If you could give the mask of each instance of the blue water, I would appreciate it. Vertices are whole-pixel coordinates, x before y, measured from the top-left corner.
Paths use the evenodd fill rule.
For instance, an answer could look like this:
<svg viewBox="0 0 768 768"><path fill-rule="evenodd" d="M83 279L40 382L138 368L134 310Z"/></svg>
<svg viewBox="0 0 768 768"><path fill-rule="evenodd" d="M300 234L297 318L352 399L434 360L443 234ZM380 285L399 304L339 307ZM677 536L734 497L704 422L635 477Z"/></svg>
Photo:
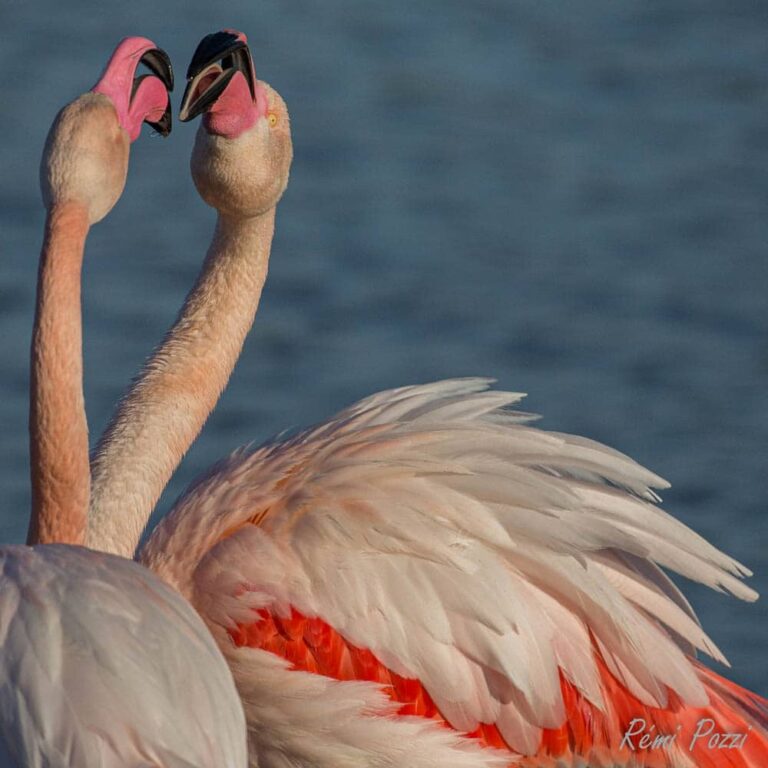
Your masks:
<svg viewBox="0 0 768 768"><path fill-rule="evenodd" d="M161 502L163 511L196 473L239 444L322 418L357 397L385 387L460 375L494 375L503 387L531 393L525 407L545 415L542 426L584 434L618 447L671 480L665 507L756 571L752 586L768 593L768 466L768 257L768 7L764 2L582 1L578 6L539 0L324 2L159 3L136 0L103 9L96 4L4 1L0 34L0 222L0 486L3 490L0 541L23 541L28 511L26 415L28 347L42 218L36 168L46 131L58 107L92 85L114 44L127 33L148 35L170 52L180 77L200 36L228 25L249 33L259 75L279 89L291 109L295 156L290 186L280 207L269 280L256 324L230 387ZM133 147L128 187L116 210L91 233L84 276L86 396L94 441L120 393L173 318L201 262L214 220L194 190L186 167L196 125L178 125L170 140L146 136ZM734 664L733 679L768 694L766 602L749 605L685 584L706 627Z"/></svg>

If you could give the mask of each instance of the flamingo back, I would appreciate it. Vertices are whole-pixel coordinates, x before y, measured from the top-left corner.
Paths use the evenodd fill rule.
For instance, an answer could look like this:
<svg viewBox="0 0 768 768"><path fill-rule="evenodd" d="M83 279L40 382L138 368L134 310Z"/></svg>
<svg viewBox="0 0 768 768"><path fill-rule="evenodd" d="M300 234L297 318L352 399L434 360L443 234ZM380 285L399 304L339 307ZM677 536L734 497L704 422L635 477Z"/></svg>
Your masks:
<svg viewBox="0 0 768 768"><path fill-rule="evenodd" d="M247 764L244 715L227 665L202 621L181 596L136 562L65 544L35 547L5 546L0 549L0 765L33 768L95 767L238 768Z"/></svg>

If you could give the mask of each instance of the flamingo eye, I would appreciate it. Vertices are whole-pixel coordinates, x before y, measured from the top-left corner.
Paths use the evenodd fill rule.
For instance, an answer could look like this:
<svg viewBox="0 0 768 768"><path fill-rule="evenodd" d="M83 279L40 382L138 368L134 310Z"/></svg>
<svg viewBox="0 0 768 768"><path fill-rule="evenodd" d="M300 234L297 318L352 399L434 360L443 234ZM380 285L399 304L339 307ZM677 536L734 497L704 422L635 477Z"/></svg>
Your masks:
<svg viewBox="0 0 768 768"><path fill-rule="evenodd" d="M270 127L275 127L278 121L278 118L275 112L270 111L269 113L268 111L267 117Z"/></svg>

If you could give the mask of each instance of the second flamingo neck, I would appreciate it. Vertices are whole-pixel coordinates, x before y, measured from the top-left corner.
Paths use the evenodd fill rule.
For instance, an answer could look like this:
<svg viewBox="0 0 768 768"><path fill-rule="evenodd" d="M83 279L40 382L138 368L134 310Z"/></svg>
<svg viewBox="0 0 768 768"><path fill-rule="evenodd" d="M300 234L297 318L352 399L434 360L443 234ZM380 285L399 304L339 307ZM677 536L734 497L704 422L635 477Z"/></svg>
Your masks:
<svg viewBox="0 0 768 768"><path fill-rule="evenodd" d="M220 216L203 268L176 321L121 402L91 460L92 486L88 546L132 557L144 527L170 477L200 431L226 385L254 319L266 275L276 213L273 209L249 220Z"/></svg>

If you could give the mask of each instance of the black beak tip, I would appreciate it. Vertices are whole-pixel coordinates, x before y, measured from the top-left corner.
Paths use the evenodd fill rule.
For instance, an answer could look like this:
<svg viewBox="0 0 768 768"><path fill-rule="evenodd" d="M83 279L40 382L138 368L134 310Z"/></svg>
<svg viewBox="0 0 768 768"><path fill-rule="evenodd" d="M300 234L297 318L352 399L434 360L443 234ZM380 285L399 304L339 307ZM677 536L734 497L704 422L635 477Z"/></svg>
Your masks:
<svg viewBox="0 0 768 768"><path fill-rule="evenodd" d="M146 65L153 74L160 78L168 91L172 91L174 86L174 79L173 70L170 58L164 50L156 48L145 51L141 58L140 62Z"/></svg>
<svg viewBox="0 0 768 768"><path fill-rule="evenodd" d="M194 52L187 71L187 87L181 103L180 118L181 122L187 122L203 112L219 97L233 76L239 71L246 77L252 96L255 100L255 78L250 50L241 35L230 31L220 31L205 36L200 42ZM205 92L190 103L194 79L211 65L221 60L224 64L223 73Z"/></svg>
<svg viewBox="0 0 768 768"><path fill-rule="evenodd" d="M159 48L146 50L139 61L148 68L152 74L160 79L168 92L172 91L174 86L174 76L170 58L166 52ZM167 137L172 131L172 113L169 99L168 106L160 119L156 121L144 121L162 136ZM150 75L142 75L134 78L134 92L140 82Z"/></svg>
<svg viewBox="0 0 768 768"><path fill-rule="evenodd" d="M167 137L172 131L172 115L170 103L160 120L153 122L148 120L144 121L149 125L163 137Z"/></svg>
<svg viewBox="0 0 768 768"><path fill-rule="evenodd" d="M197 46L190 62L186 75L187 79L192 78L210 63L219 59L231 52L246 45L235 35L230 32L219 31L205 36Z"/></svg>

